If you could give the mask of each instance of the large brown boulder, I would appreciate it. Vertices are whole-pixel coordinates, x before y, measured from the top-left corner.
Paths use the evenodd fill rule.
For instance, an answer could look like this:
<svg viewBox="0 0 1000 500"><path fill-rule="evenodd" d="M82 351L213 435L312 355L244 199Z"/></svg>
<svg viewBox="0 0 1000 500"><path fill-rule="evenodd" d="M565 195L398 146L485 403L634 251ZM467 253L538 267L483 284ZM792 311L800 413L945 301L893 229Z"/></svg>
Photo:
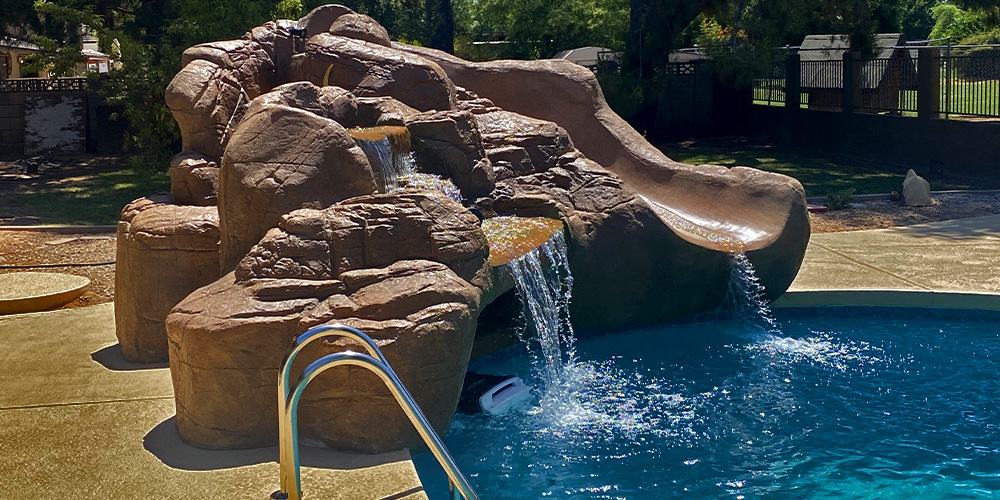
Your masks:
<svg viewBox="0 0 1000 500"><path fill-rule="evenodd" d="M376 192L376 186L373 171L365 155L339 122L316 113L325 108L334 114L351 112L350 99L340 94L339 88L315 92L330 98L327 106L312 106L305 109L291 107L303 93L302 84L292 84L255 99L234 133L222 162L220 177L219 210L221 229L221 260L224 273L234 269L241 258L272 228L277 226L282 216L299 208L324 208L344 199Z"/></svg>
<svg viewBox="0 0 1000 500"><path fill-rule="evenodd" d="M390 96L411 107L421 111L454 109L456 101L455 87L441 68L424 58L377 44L327 33L320 33L310 38L306 43L304 53L296 54L292 59L290 76L293 81L308 81L318 85L337 85L360 97Z"/></svg>
<svg viewBox="0 0 1000 500"><path fill-rule="evenodd" d="M466 198L473 199L488 195L495 188L495 174L483 144L483 138L479 130L476 118L470 111L454 110L447 110L421 113L405 117L405 124L410 134L412 147L417 164L422 166L425 172L443 176L452 180Z"/></svg>
<svg viewBox="0 0 1000 500"><path fill-rule="evenodd" d="M167 320L178 429L184 439L197 446L213 448L253 447L273 444L277 438L275 395L278 364L294 337L312 326L335 321L358 327L374 338L395 370L439 433L446 430L457 403L472 346L481 293L488 274L486 240L474 215L439 193L403 193L349 199L322 211L305 209L288 214L240 263L236 271L195 292L174 308ZM367 452L386 451L419 444L419 437L381 382L359 368L328 371L305 391L299 410L300 436L340 449ZM318 346L302 354L296 372L319 355L344 349L348 344Z"/></svg>
<svg viewBox="0 0 1000 500"><path fill-rule="evenodd" d="M238 119L245 107L247 100L240 88L237 71L222 67L211 61L199 59L190 62L172 79L165 92L165 100L179 126L183 147L200 153L211 159L221 158L227 139L226 135L229 129Z"/></svg>
<svg viewBox="0 0 1000 500"><path fill-rule="evenodd" d="M169 195L136 200L125 207L117 227L117 263L115 287L115 305L116 333L124 358L129 361L143 363L167 361L167 340L164 322L169 310L195 289L215 281L219 276L218 252L219 240L218 217L215 207L182 206L175 204Z"/></svg>
<svg viewBox="0 0 1000 500"><path fill-rule="evenodd" d="M167 86L165 100L180 128L184 148L201 154L214 162L220 159L233 129L239 122L250 101L287 79L288 67L294 50L291 29L296 26L294 21L283 20L264 24L254 29L242 39L207 43L194 46L184 51L181 62L182 68Z"/></svg>
<svg viewBox="0 0 1000 500"><path fill-rule="evenodd" d="M349 14L345 14L337 18L328 30L331 34L365 41L386 47L391 47L391 41L385 28L378 24L375 20L368 16L362 14L353 13Z"/></svg>

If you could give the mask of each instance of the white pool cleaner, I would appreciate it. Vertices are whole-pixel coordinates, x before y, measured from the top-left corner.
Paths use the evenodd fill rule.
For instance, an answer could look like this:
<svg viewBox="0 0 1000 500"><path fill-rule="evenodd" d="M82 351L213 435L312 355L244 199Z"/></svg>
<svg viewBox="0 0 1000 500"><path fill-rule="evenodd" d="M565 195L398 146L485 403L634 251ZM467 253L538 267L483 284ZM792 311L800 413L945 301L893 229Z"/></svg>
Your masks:
<svg viewBox="0 0 1000 500"><path fill-rule="evenodd" d="M514 407L532 398L532 389L517 376L501 376L480 374L473 372L467 372L462 395L459 405L459 410L465 413L477 413L481 412L491 415L497 415L505 413Z"/></svg>

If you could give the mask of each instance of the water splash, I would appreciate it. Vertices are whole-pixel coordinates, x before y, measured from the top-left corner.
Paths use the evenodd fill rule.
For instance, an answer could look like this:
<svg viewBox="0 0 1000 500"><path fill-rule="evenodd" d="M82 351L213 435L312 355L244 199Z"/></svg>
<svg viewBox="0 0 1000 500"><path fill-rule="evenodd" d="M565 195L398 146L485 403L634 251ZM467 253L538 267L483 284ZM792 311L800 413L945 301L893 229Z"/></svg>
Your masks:
<svg viewBox="0 0 1000 500"><path fill-rule="evenodd" d="M526 316L533 320L521 334L521 340L531 348L538 347L535 366L546 390L559 386L564 377L566 367L572 365L575 360L575 336L570 318L569 308L573 279L569 268L564 234L561 230L555 232L549 240L521 257L510 261L507 265L525 309ZM530 336L528 330L534 330L535 335Z"/></svg>
<svg viewBox="0 0 1000 500"><path fill-rule="evenodd" d="M845 342L827 333L812 331L810 335L799 338L786 336L781 325L774 316L765 298L765 291L758 278L752 264L743 252L731 253L731 274L726 304L735 311L735 319L745 334L749 334L755 340L747 346L749 352L764 355L774 366L803 363L830 368L843 372L851 367L872 365L881 361L883 356L880 349L862 342Z"/></svg>
<svg viewBox="0 0 1000 500"><path fill-rule="evenodd" d="M765 297L765 291L757 276L754 268L744 252L735 252L730 254L730 277L726 300L727 305L736 313L736 320L741 323L749 333L760 333L778 336L782 334L781 326L774 317Z"/></svg>

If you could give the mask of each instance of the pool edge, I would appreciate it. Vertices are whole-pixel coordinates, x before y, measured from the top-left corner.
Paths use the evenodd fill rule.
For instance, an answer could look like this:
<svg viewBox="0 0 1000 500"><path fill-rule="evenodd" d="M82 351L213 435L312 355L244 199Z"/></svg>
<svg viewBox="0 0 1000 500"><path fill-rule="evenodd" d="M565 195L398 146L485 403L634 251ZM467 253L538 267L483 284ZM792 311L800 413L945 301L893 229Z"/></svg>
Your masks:
<svg viewBox="0 0 1000 500"><path fill-rule="evenodd" d="M825 289L823 290L806 290L788 291L770 304L775 308L786 308L832 306L875 306L941 308L1000 311L1000 294L973 292L924 290L876 289Z"/></svg>

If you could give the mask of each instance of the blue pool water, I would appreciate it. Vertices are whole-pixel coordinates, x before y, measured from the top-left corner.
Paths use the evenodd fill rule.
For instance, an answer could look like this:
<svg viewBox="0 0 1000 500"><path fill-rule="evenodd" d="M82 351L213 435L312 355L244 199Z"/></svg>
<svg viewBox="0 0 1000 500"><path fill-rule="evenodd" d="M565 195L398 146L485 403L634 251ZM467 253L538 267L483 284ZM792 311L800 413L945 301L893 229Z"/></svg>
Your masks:
<svg viewBox="0 0 1000 500"><path fill-rule="evenodd" d="M444 440L483 500L563 498L584 499L754 498L823 499L935 499L1000 498L1000 322L994 314L940 319L939 314L897 309L861 309L867 317L828 310L823 316L777 314L781 331L748 333L745 323L732 321L702 322L617 333L577 342L576 361L568 364L561 380L541 397L505 416L457 415ZM515 346L474 361L470 369L483 373L514 374L538 384L526 347ZM414 459L432 499L446 499L444 476L428 453Z"/></svg>

